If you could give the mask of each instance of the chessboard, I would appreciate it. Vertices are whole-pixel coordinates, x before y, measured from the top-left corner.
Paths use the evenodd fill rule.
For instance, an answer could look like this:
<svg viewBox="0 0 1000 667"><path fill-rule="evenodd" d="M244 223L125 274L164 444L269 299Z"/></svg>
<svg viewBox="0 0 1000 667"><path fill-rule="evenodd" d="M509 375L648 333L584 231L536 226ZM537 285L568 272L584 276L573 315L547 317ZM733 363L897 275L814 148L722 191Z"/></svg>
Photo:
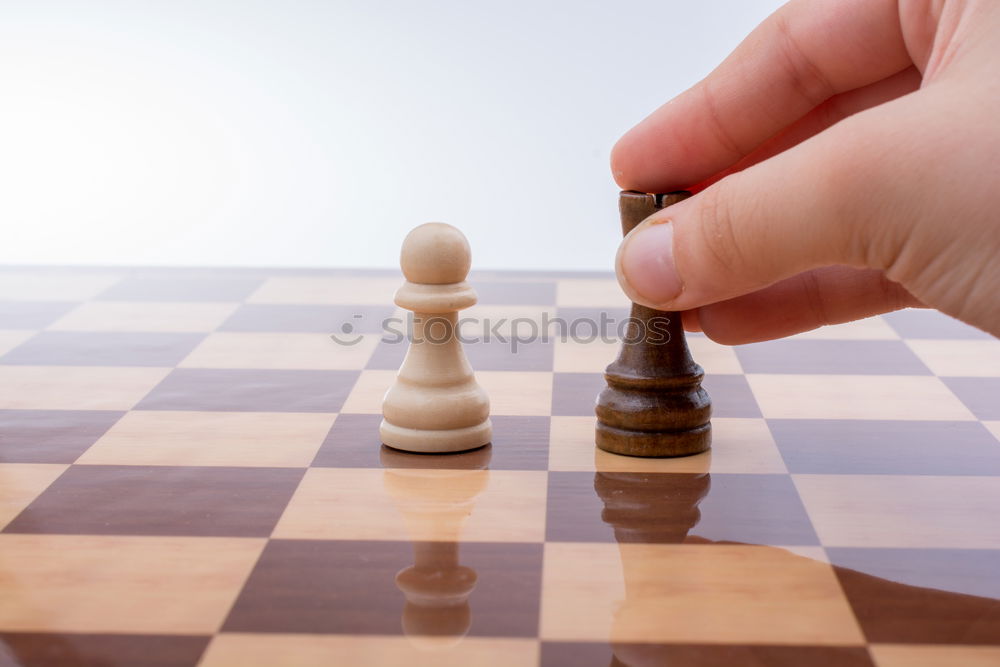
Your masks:
<svg viewBox="0 0 1000 667"><path fill-rule="evenodd" d="M0 279L0 665L275 665L542 666L753 665L903 666L1000 664L1000 341L932 311L909 310L765 343L726 348L697 333L687 339L713 401L713 449L681 459L632 459L595 450L593 410L627 305L610 274L473 273L480 303L464 313L467 356L492 400L493 442L485 448L456 455L419 455L386 449L379 442L380 401L407 349L392 295L402 280L396 272L221 269L4 269Z"/></svg>

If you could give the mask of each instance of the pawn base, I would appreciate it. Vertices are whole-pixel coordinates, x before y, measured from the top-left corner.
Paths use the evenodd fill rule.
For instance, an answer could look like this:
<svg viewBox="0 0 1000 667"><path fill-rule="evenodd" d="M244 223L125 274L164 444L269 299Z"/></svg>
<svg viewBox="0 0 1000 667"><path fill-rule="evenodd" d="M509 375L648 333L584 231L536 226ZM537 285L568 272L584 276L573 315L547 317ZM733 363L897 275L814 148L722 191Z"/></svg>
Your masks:
<svg viewBox="0 0 1000 667"><path fill-rule="evenodd" d="M598 421L596 431L596 443L598 448L616 454L641 457L676 457L693 455L708 450L711 444L711 424L707 423L692 429L676 431L635 431L616 428Z"/></svg>
<svg viewBox="0 0 1000 667"><path fill-rule="evenodd" d="M395 449L412 452L431 453L459 452L478 448L490 443L492 436L492 425L489 419L477 425L465 428L438 430L423 430L398 426L383 419L379 429L382 443Z"/></svg>

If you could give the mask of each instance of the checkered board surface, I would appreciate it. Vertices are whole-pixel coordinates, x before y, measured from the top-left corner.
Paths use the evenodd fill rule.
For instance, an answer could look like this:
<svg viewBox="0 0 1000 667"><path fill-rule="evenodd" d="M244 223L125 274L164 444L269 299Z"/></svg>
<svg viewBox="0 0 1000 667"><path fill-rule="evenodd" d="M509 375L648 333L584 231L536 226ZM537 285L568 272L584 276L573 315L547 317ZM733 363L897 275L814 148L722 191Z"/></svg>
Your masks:
<svg viewBox="0 0 1000 667"><path fill-rule="evenodd" d="M496 340L467 345L467 353L492 401L495 441L486 449L458 455L413 455L379 446L380 400L406 350L379 333L400 278L392 273L172 270L6 270L0 280L0 664L21 665L691 665L1000 665L1000 341L930 311L906 311L778 341L730 348L693 334L688 339L714 403L714 447L708 454L673 460L636 460L594 450L592 406L617 343L552 340L510 345ZM480 302L467 316L485 319L561 317L568 322L626 315L621 293L610 276L475 275ZM359 335L354 345L336 345L329 336Z"/></svg>

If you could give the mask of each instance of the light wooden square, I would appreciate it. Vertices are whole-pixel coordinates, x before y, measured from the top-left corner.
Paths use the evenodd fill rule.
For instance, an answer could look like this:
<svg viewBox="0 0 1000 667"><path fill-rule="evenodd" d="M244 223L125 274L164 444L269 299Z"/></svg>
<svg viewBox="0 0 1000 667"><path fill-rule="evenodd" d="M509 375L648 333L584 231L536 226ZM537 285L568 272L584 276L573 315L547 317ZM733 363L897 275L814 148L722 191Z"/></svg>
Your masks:
<svg viewBox="0 0 1000 667"><path fill-rule="evenodd" d="M314 277L288 276L269 278L247 299L247 303L272 304L326 304L331 305L392 304L395 292L404 282L404 278L362 276L354 277Z"/></svg>
<svg viewBox="0 0 1000 667"><path fill-rule="evenodd" d="M464 637L459 643L453 636L407 638L399 636L366 636L299 634L257 634L223 633L214 637L200 663L201 667L272 667L276 665L293 665L297 667L329 667L333 665L367 665L421 667L536 667L539 659L539 642L531 639Z"/></svg>
<svg viewBox="0 0 1000 667"><path fill-rule="evenodd" d="M557 305L561 307L577 307L594 308L617 307L630 307L631 303L622 290L614 276L606 279L566 279L557 281Z"/></svg>
<svg viewBox="0 0 1000 667"><path fill-rule="evenodd" d="M0 597L0 630L30 632L131 633L170 634L209 634L217 632L266 542L262 539L197 537L141 537L2 534L0 538L0 571L4 572L4 595Z"/></svg>
<svg viewBox="0 0 1000 667"><path fill-rule="evenodd" d="M974 420L974 416L939 378L930 376L811 375L783 374L746 374L749 384L765 418L908 420Z"/></svg>
<svg viewBox="0 0 1000 667"><path fill-rule="evenodd" d="M0 409L126 410L130 409L170 372L170 368L147 367L17 366L0 366Z"/></svg>
<svg viewBox="0 0 1000 667"><path fill-rule="evenodd" d="M708 374L742 374L743 369L733 347L719 344L706 337L694 336L688 336L687 342L693 358L704 370Z"/></svg>
<svg viewBox="0 0 1000 667"><path fill-rule="evenodd" d="M779 451L764 420L745 418L716 418L712 420L713 436L712 448L707 452L692 456L673 458L642 458L617 455L598 449L595 445L595 418L554 416L551 420L549 459L548 469L562 471L645 472L701 473L708 472L779 474L788 472Z"/></svg>
<svg viewBox="0 0 1000 667"><path fill-rule="evenodd" d="M56 479L69 466L60 464L0 463L0 530L9 523Z"/></svg>
<svg viewBox="0 0 1000 667"><path fill-rule="evenodd" d="M603 341L599 339L591 342L579 342L571 340L557 340L554 344L554 371L559 372L572 372L603 373L608 364L616 358L621 345L619 341L615 340Z"/></svg>
<svg viewBox="0 0 1000 667"><path fill-rule="evenodd" d="M49 326L50 330L71 331L158 332L207 332L216 329L238 307L239 303L179 303L175 302L151 303L107 301L96 301L81 304Z"/></svg>
<svg viewBox="0 0 1000 667"><path fill-rule="evenodd" d="M186 368L273 369L356 370L364 367L379 341L379 335L358 336L352 337L353 344L339 344L326 334L318 333L265 333L217 332L206 337L178 366Z"/></svg>
<svg viewBox="0 0 1000 667"><path fill-rule="evenodd" d="M848 547L1000 549L1000 487L994 477L954 476L854 475L793 475L794 482L822 544L826 547Z"/></svg>
<svg viewBox="0 0 1000 667"><path fill-rule="evenodd" d="M825 549L819 546L797 545L769 545L775 548L787 551L791 553L817 562L830 563L829 557Z"/></svg>
<svg viewBox="0 0 1000 667"><path fill-rule="evenodd" d="M359 377L344 403L341 409L341 413L368 414L381 414L382 401L387 391L395 379L397 371L391 370L365 370L360 373Z"/></svg>
<svg viewBox="0 0 1000 667"><path fill-rule="evenodd" d="M818 645L863 645L865 640L830 565L772 547L740 545L683 545L547 543L545 547L541 628L542 640L634 642Z"/></svg>
<svg viewBox="0 0 1000 667"><path fill-rule="evenodd" d="M306 474L272 534L276 538L360 540L469 541L500 542L539 542L544 541L547 476L546 471L538 471L311 468Z"/></svg>
<svg viewBox="0 0 1000 667"><path fill-rule="evenodd" d="M881 317L868 318L841 324L823 326L817 329L797 334L789 338L793 339L820 340L899 340L899 334Z"/></svg>
<svg viewBox="0 0 1000 667"><path fill-rule="evenodd" d="M553 373L547 372L477 371L476 378L489 395L491 415L548 416L551 412Z"/></svg>
<svg viewBox="0 0 1000 667"><path fill-rule="evenodd" d="M98 273L46 270L44 272L18 271L4 272L0 273L0 301L81 301L93 298L121 279L124 274L114 273Z"/></svg>
<svg viewBox="0 0 1000 667"><path fill-rule="evenodd" d="M1000 340L952 340L910 339L905 342L917 356L938 376L981 377L1000 377Z"/></svg>
<svg viewBox="0 0 1000 667"><path fill-rule="evenodd" d="M315 413L190 412L179 411L135 411L127 414L81 456L76 463L114 465L221 466L308 467L323 442L335 418L333 414Z"/></svg>
<svg viewBox="0 0 1000 667"><path fill-rule="evenodd" d="M986 421L982 422L987 429L991 431L998 441L1000 441L1000 421Z"/></svg>

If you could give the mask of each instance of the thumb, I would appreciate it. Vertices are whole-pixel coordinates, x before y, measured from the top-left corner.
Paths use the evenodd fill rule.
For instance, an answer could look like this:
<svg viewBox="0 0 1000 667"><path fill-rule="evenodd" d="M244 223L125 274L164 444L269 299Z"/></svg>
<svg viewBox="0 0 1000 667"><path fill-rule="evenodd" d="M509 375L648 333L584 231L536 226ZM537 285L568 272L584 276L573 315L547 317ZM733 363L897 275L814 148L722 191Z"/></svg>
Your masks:
<svg viewBox="0 0 1000 667"><path fill-rule="evenodd" d="M905 133L898 131L886 109L897 101L857 115L768 160L724 178L698 194L657 213L641 223L623 240L615 263L620 284L633 301L662 310L686 310L747 294L810 269L837 264L882 269L880 257L892 257L903 215L886 204L876 181L881 175L900 169L899 152L885 148L906 140ZM887 165L888 156L893 156L894 165Z"/></svg>

